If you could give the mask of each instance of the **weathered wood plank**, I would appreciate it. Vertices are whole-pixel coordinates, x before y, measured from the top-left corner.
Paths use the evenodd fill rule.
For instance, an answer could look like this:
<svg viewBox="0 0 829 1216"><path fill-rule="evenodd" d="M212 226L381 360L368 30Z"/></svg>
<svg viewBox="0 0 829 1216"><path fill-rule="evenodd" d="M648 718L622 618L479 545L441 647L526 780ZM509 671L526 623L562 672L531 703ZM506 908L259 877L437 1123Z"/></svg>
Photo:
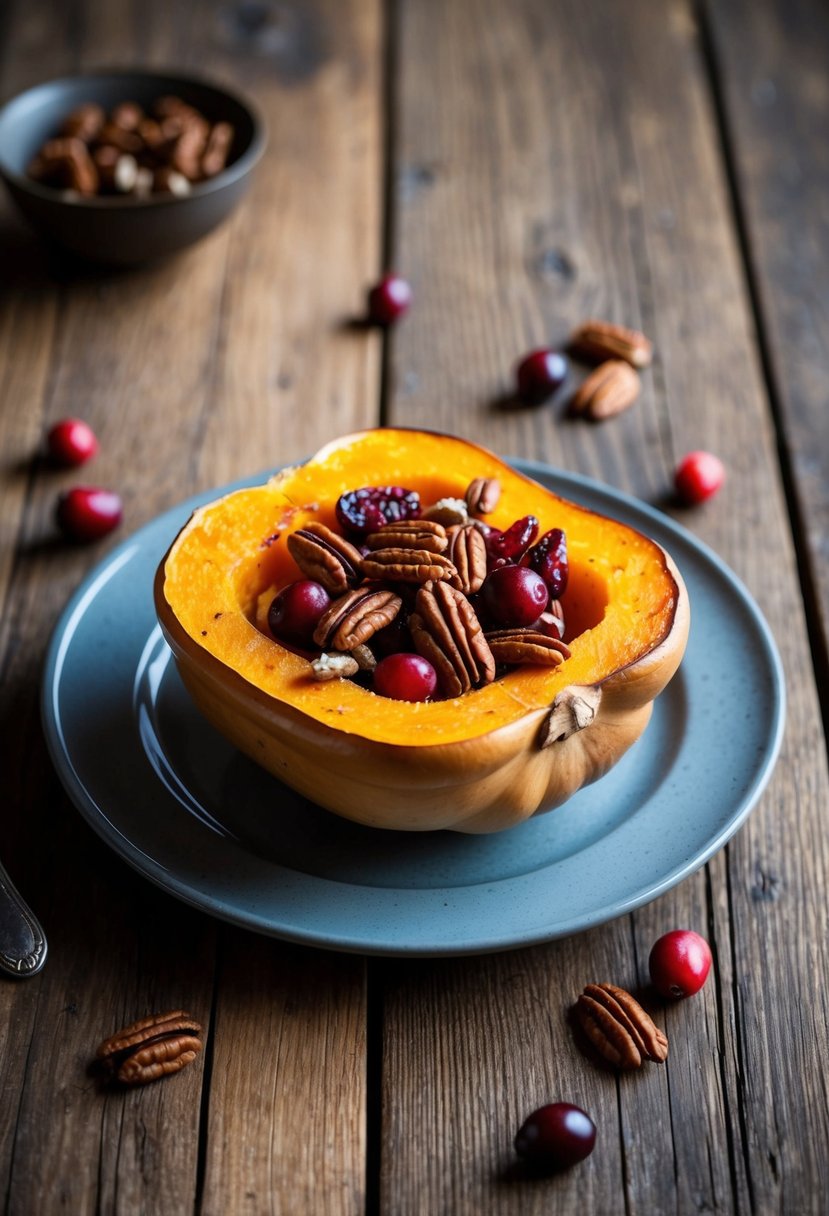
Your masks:
<svg viewBox="0 0 829 1216"><path fill-rule="evenodd" d="M709 869L631 920L614 924L575 941L504 958L415 971L411 986L396 967L388 970L382 1199L388 1211L674 1211L811 1210L825 1189L825 1029L813 993L825 983L826 959L817 956L827 861L819 817L827 791L826 764L791 542L709 85L690 4L510 5L471 0L454 5L401 4L396 162L396 265L414 284L417 304L393 337L390 421L448 429L480 439L503 452L531 455L603 478L655 502L666 501L674 461L692 446L716 449L729 466L728 486L709 508L681 517L724 556L759 597L781 645L789 681L789 733L773 785L747 827ZM561 1009L592 978L644 983L650 941L676 923L709 932L719 961L718 977L702 996L663 1015L675 1046L668 1067L620 1083L594 1076L570 1050ZM516 357L541 341L559 342L588 314L644 326L659 352L637 408L604 427L586 428L563 421L561 402L539 411L498 411ZM580 1170L534 1189L496 1182L519 1119L541 1101L583 1094L603 1133L602 1148ZM757 897L756 868L787 877L777 900ZM778 575L768 584L768 553L774 553ZM516 996L510 977L518 970L525 978Z"/></svg>
<svg viewBox="0 0 829 1216"><path fill-rule="evenodd" d="M272 943L268 950L250 936L234 931L224 934L216 1018L204 1194L200 1210L207 1216L222 1216L226 1213L356 1213L364 1211L365 1099L365 1010L362 966L349 956L333 956Z"/></svg>
<svg viewBox="0 0 829 1216"><path fill-rule="evenodd" d="M26 465L45 425L70 412L87 418L101 438L101 454L83 478L117 486L126 500L123 535L194 490L301 455L337 432L370 424L378 417L378 338L341 328L379 262L381 176L378 6L374 4L283 4L252 27L240 10L209 1L183 10L160 4L18 6L8 14L0 92L5 96L46 76L90 62L141 60L211 71L255 95L270 127L270 146L253 193L230 223L192 250L162 266L113 276L48 264L6 207L2 238L19 251L0 297L0 434L4 449L3 536L14 556L0 559L6 608L0 621L0 723L8 756L7 813L0 818L0 854L41 917L50 939L50 961L40 977L17 985L0 984L0 1189L9 1212L187 1212L198 1198L200 1134L213 1171L202 1178L204 1208L232 1212L247 1202L231 1182L277 1205L267 1160L238 1162L249 1107L260 1090L262 1037L250 1029L250 1053L223 1039L223 1026L235 1035L244 1012L214 973L216 927L130 874L83 826L51 774L37 725L37 685L47 633L71 590L106 548L70 549L55 541L51 518L56 493L79 476ZM331 1195L347 1195L341 1210L359 1210L364 1174L364 1008L362 960L349 957L336 965L316 952L285 951L265 940L238 934L239 952L256 975L259 1008L292 986L319 999L311 1026L286 1018L278 1085L262 1109L263 1129L305 1145L306 1211L315 1211L308 1180L317 1174ZM203 1061L173 1081L128 1095L99 1092L84 1070L99 1039L143 1012L183 1005L204 1020L209 1041L212 1006L220 1031L201 1059L215 1059L218 1076L233 1055L233 1086L202 1097ZM331 1045L330 1068L306 1067L321 1041ZM338 1085L337 1146L331 1147L330 1085ZM220 1172L226 1150L234 1168Z"/></svg>
<svg viewBox="0 0 829 1216"><path fill-rule="evenodd" d="M711 70L718 74L727 142L739 186L739 205L763 332L768 369L773 381L783 448L787 454L810 597L814 598L816 641L822 649L818 659L825 674L829 644L829 450L826 417L826 384L829 377L829 223L825 203L829 181L829 152L824 138L829 110L829 78L825 69L829 50L829 12L824 5L801 0L792 3L770 0L751 6L740 0L726 5L706 4Z"/></svg>

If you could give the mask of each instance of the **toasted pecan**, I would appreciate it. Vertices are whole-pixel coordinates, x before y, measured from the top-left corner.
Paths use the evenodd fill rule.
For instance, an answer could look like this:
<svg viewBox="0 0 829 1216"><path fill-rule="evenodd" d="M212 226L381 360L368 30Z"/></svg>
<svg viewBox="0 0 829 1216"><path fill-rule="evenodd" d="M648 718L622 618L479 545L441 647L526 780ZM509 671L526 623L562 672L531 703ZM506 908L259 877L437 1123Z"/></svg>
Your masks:
<svg viewBox="0 0 829 1216"><path fill-rule="evenodd" d="M423 549L386 548L377 550L363 558L362 568L364 576L368 579L377 581L406 582L424 584L431 581L448 580L455 576L455 569L451 561L442 554Z"/></svg>
<svg viewBox="0 0 829 1216"><path fill-rule="evenodd" d="M181 1009L150 1016L134 1023L106 1039L98 1047L96 1057L111 1077L127 1085L144 1084L178 1071L194 1060L203 1047L198 1036L202 1025Z"/></svg>
<svg viewBox="0 0 829 1216"><path fill-rule="evenodd" d="M551 666L557 666L570 656L569 648L562 641L529 628L527 629L509 629L486 632L486 638L496 662L508 665L532 664Z"/></svg>
<svg viewBox="0 0 829 1216"><path fill-rule="evenodd" d="M487 477L479 477L472 480L466 491L466 504L470 514L489 514L494 510L498 503L501 493L501 484L497 478Z"/></svg>
<svg viewBox="0 0 829 1216"><path fill-rule="evenodd" d="M323 649L334 649L340 651L349 651L366 642L377 632L393 621L402 606L402 600L390 590L373 590L362 587L351 591L333 602L320 619L313 637L314 642Z"/></svg>
<svg viewBox="0 0 829 1216"><path fill-rule="evenodd" d="M668 1056L668 1039L655 1024L640 1004L626 991L608 983L587 985L578 999L575 1009L575 1017L589 1040L602 1057L615 1067L622 1069L634 1069L640 1067L645 1058L661 1064Z"/></svg>
<svg viewBox="0 0 829 1216"><path fill-rule="evenodd" d="M588 320L578 327L571 336L569 346L573 353L586 359L599 362L609 359L622 359L635 368L645 368L652 362L652 344L644 334L637 330L612 323L596 320Z"/></svg>
<svg viewBox="0 0 829 1216"><path fill-rule="evenodd" d="M313 521L287 536L287 547L299 568L308 578L320 582L331 595L341 594L360 581L362 559L359 550L343 537L321 523Z"/></svg>
<svg viewBox="0 0 829 1216"><path fill-rule="evenodd" d="M487 576L487 557L486 544L481 530L471 523L450 528L448 533L449 545L447 556L455 568L456 574L451 580L452 585L467 595L473 594L480 589Z"/></svg>
<svg viewBox="0 0 829 1216"><path fill-rule="evenodd" d="M422 587L417 593L416 610L408 620L416 650L435 667L442 690L447 697L458 696L474 687L491 682L495 674L495 662L474 610L464 594L444 582L434 582Z"/></svg>
<svg viewBox="0 0 829 1216"><path fill-rule="evenodd" d="M621 360L609 360L598 367L584 380L570 400L569 410L572 415L585 417L595 421L602 421L619 414L633 405L639 395L640 383L637 372L627 363Z"/></svg>
<svg viewBox="0 0 829 1216"><path fill-rule="evenodd" d="M426 519L400 521L388 524L366 537L366 546L373 551L388 549L399 549L422 550L434 553L442 553L446 551L448 544L446 529L440 522Z"/></svg>

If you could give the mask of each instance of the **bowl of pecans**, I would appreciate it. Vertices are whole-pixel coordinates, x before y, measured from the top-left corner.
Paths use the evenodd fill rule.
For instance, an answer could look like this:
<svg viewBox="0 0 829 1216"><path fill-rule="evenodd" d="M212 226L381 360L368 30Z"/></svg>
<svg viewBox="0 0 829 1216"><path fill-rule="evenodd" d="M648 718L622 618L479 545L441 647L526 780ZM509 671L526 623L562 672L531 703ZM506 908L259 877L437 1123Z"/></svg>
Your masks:
<svg viewBox="0 0 829 1216"><path fill-rule="evenodd" d="M85 73L37 85L9 101L0 112L0 174L24 216L48 239L75 254L98 263L126 266L159 259L197 241L224 220L246 191L265 144L264 126L254 107L235 93L196 77L126 69Z"/></svg>

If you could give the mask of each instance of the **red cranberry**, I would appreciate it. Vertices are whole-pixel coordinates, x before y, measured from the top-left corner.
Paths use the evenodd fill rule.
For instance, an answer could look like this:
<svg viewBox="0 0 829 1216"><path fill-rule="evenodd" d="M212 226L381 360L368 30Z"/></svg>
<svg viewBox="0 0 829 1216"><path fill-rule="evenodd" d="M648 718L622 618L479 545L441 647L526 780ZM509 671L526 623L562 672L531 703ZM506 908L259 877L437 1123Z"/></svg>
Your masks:
<svg viewBox="0 0 829 1216"><path fill-rule="evenodd" d="M543 578L549 590L550 598L554 600L560 598L566 589L569 571L565 532L560 529L552 529L544 534L538 542L529 551L527 557L529 566Z"/></svg>
<svg viewBox="0 0 829 1216"><path fill-rule="evenodd" d="M549 595L545 582L539 575L527 567L508 565L489 574L480 591L489 616L500 625L508 627L525 627L533 624L547 607Z"/></svg>
<svg viewBox="0 0 829 1216"><path fill-rule="evenodd" d="M268 614L269 626L275 637L306 647L312 646L314 632L320 619L330 604L330 597L322 585L312 580L298 580L281 590L271 603Z"/></svg>
<svg viewBox="0 0 829 1216"><path fill-rule="evenodd" d="M68 466L77 466L92 458L98 451L98 440L89 425L82 420L71 418L66 418L54 424L47 433L47 448L50 456L55 463Z"/></svg>
<svg viewBox="0 0 829 1216"><path fill-rule="evenodd" d="M563 355L546 348L531 351L519 363L516 369L516 379L518 396L524 401L530 404L541 404L555 393L565 380L568 368L567 360Z"/></svg>
<svg viewBox="0 0 829 1216"><path fill-rule="evenodd" d="M71 539L81 541L91 541L101 538L117 527L122 519L123 507L121 498L115 493L99 487L74 487L59 497L56 510L56 520L62 532Z"/></svg>
<svg viewBox="0 0 829 1216"><path fill-rule="evenodd" d="M675 471L675 488L681 500L688 505L697 505L709 499L719 491L725 479L725 469L721 460L713 454L703 451L693 451L684 457Z"/></svg>
<svg viewBox="0 0 829 1216"><path fill-rule="evenodd" d="M516 562L520 561L537 536L539 524L537 518L530 514L514 522L504 533L491 526L485 537L488 554L491 560L490 567L498 559Z"/></svg>
<svg viewBox="0 0 829 1216"><path fill-rule="evenodd" d="M337 518L344 530L357 537L366 535L381 528L384 524L419 517L421 513L421 504L418 492L395 486L373 486L349 491L341 495L336 504Z"/></svg>
<svg viewBox="0 0 829 1216"><path fill-rule="evenodd" d="M387 274L369 291L367 299L368 318L372 323L380 325L391 325L407 312L412 300L412 292L409 283L399 275Z"/></svg>
<svg viewBox="0 0 829 1216"><path fill-rule="evenodd" d="M593 1150L596 1138L596 1128L591 1118L580 1108L572 1104L560 1102L546 1105L537 1110L527 1118L515 1137L515 1149L519 1156L532 1166L546 1170L558 1170L567 1168L585 1159Z"/></svg>
<svg viewBox="0 0 829 1216"><path fill-rule="evenodd" d="M389 655L378 663L373 674L373 687L375 692L384 697L413 702L424 702L435 693L437 683L437 676L434 668L427 660L419 655L410 653L397 653Z"/></svg>
<svg viewBox="0 0 829 1216"><path fill-rule="evenodd" d="M662 996L670 998L680 998L693 995L702 988L707 978L712 962L711 951L705 939L692 930L674 930L662 936L654 945L649 956L649 970L652 982Z"/></svg>

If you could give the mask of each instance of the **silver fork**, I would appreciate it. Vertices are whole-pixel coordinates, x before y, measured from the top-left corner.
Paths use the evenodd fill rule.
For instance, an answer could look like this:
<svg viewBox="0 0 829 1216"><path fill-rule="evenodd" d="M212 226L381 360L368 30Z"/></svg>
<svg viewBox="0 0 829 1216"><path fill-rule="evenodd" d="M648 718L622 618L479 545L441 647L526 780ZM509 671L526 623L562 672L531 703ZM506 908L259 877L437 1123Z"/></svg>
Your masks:
<svg viewBox="0 0 829 1216"><path fill-rule="evenodd" d="M16 978L25 978L36 974L43 967L47 953L47 943L42 927L16 889L1 862L0 865L0 972Z"/></svg>

